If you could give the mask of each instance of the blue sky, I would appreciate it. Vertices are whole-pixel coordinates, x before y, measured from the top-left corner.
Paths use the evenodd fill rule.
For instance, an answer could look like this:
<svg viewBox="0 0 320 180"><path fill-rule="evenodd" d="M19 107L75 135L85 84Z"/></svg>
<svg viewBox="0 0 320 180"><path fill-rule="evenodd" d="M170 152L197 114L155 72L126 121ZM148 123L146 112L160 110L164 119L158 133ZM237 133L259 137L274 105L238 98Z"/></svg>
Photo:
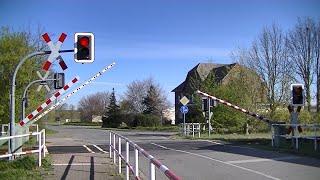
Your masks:
<svg viewBox="0 0 320 180"><path fill-rule="evenodd" d="M141 80L151 77L161 85L167 94L170 101L174 101L174 94L169 92L184 80L187 73L190 69L200 62L233 63L230 53L238 47L248 47L253 39L258 35L264 26L277 23L285 30L293 27L298 17L310 16L316 18L320 18L320 1L312 0L255 0L226 0L222 1L188 0L157 0L126 0L105 1L91 0L74 0L64 1L52 0L33 1L1 0L0 5L0 26L11 26L17 31L27 29L35 30L40 25L51 35L51 39L56 40L61 32L65 32L68 36L61 49L73 49L73 35L77 32L94 32L96 42L95 46L96 60L91 64L78 64L73 61L73 54L62 54L69 68L65 71L68 79L75 75L79 75L82 82L87 79L107 65L115 61L116 65L112 70L96 80L96 82L85 88L67 102L76 104L82 96L99 91L110 91L114 87L119 96L126 90L126 85L134 80Z"/></svg>

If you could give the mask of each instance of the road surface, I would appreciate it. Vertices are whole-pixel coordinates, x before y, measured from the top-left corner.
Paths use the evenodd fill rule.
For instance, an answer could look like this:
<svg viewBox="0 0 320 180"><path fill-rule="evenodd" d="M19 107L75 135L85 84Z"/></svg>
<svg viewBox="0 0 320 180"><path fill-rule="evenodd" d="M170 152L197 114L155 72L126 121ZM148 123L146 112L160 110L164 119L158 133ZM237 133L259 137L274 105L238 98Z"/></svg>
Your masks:
<svg viewBox="0 0 320 180"><path fill-rule="evenodd" d="M271 151L260 150L252 148L224 144L220 142L187 140L176 140L171 137L172 133L157 132L121 131L117 131L122 135L127 137L136 143L158 159L167 166L184 179L189 180L196 180L233 179L242 180L270 179L274 180L281 179L300 180L319 179L320 175L320 160L315 158L305 157ZM48 143L48 149L50 154L62 154L83 153L100 155L108 152L109 136L107 130L95 129L90 129L86 127L62 126L54 126L52 128L62 134L63 138L56 138L53 143ZM148 163L141 154L139 158L142 164L140 166L143 174L148 174ZM157 169L156 171L157 179L167 179ZM99 165L99 156L94 158ZM125 149L123 145L122 149Z"/></svg>

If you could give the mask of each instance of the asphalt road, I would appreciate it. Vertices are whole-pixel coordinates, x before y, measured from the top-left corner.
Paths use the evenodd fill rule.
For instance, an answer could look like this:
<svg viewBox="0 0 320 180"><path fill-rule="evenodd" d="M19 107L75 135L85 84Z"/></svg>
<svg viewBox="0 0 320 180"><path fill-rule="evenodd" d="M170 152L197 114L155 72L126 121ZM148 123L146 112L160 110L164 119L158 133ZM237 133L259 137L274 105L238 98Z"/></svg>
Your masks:
<svg viewBox="0 0 320 180"><path fill-rule="evenodd" d="M271 151L267 151L210 141L176 140L171 138L172 133L158 132L119 131L119 133L135 142L171 169L178 175L187 180L194 180L235 179L239 180L274 179L306 180L319 179L320 175L320 160L315 158L305 157ZM85 127L61 126L51 127L58 131L59 136L49 138L48 149L49 153L56 155L70 155L74 153L83 154L87 153L96 155L107 154L108 148L109 133L107 131L98 129L89 129ZM148 174L148 162L141 154L139 158L141 164L140 166L143 174ZM166 179L164 175L156 170L157 179ZM99 158L97 155L97 165ZM132 151L130 157L133 157ZM124 151L124 146L121 147Z"/></svg>

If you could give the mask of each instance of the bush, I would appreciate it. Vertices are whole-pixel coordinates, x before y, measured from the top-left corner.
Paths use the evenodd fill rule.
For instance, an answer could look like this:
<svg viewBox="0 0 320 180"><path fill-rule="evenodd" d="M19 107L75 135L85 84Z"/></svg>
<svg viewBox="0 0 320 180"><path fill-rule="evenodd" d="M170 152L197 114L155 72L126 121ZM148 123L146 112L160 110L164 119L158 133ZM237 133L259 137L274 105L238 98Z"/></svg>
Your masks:
<svg viewBox="0 0 320 180"><path fill-rule="evenodd" d="M154 115L148 114L139 114L135 115L134 119L131 125L133 127L141 126L142 127L155 127L160 125L161 124L160 119L159 117Z"/></svg>
<svg viewBox="0 0 320 180"><path fill-rule="evenodd" d="M320 124L320 113L316 113L318 114L315 114L313 119L312 122L313 123Z"/></svg>
<svg viewBox="0 0 320 180"><path fill-rule="evenodd" d="M139 127L137 126L146 127L156 127L160 125L161 124L161 120L158 116L150 114L118 114L108 118L104 116L102 118L103 123L102 126L104 128L117 128L121 126L121 124L125 125L129 127Z"/></svg>
<svg viewBox="0 0 320 180"><path fill-rule="evenodd" d="M280 109L276 109L273 116L271 118L272 120L279 121L290 122L290 114L287 108L278 108Z"/></svg>
<svg viewBox="0 0 320 180"><path fill-rule="evenodd" d="M311 122L312 117L310 113L306 110L304 110L300 112L298 119L299 119L299 123L304 124L306 123L307 124Z"/></svg>
<svg viewBox="0 0 320 180"><path fill-rule="evenodd" d="M103 116L102 119L103 122L102 125L103 128L116 128L121 124L123 116L122 114L115 114L109 117Z"/></svg>

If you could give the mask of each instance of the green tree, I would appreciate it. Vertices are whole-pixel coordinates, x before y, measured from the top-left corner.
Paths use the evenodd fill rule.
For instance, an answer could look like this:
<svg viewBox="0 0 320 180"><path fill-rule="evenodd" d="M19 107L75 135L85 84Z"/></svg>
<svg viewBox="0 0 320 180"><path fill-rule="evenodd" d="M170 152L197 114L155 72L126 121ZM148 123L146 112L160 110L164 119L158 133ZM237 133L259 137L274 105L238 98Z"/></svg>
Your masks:
<svg viewBox="0 0 320 180"><path fill-rule="evenodd" d="M121 114L120 108L117 104L116 96L115 95L115 91L113 87L113 89L110 98L110 102L106 109L107 109L105 115L102 119L103 122L102 127L118 127L120 125L122 117Z"/></svg>
<svg viewBox="0 0 320 180"><path fill-rule="evenodd" d="M9 122L9 94L11 78L15 68L21 59L31 52L42 50L44 46L40 38L41 33L33 34L27 31L21 32L13 32L10 28L6 27L1 27L0 30L0 103L0 122L1 124ZM36 71L41 69L42 62L46 58L37 56L25 62L21 67L17 75L16 84L16 113L16 122L20 120L21 104L22 93L29 82L37 79ZM36 108L39 104L45 100L45 91L36 92L36 85L30 88L28 95L28 102L29 106L26 110L26 114L27 114Z"/></svg>
<svg viewBox="0 0 320 180"><path fill-rule="evenodd" d="M161 110L158 109L158 106L161 101L159 98L159 93L158 93L153 85L152 84L149 88L149 89L146 96L143 101L143 103L146 107L146 108L143 113L146 114L150 114L159 115L159 114Z"/></svg>
<svg viewBox="0 0 320 180"><path fill-rule="evenodd" d="M250 70L239 65L236 65L220 83L216 82L215 72L212 70L199 89L219 98L229 101L229 102L250 110L255 112L257 103L263 101L263 96L261 96L262 90L263 88L260 80L257 74ZM211 120L213 127L226 129L230 132L238 132L243 131L246 124L254 124L254 119L238 111L224 105L218 105L212 109L213 115Z"/></svg>

